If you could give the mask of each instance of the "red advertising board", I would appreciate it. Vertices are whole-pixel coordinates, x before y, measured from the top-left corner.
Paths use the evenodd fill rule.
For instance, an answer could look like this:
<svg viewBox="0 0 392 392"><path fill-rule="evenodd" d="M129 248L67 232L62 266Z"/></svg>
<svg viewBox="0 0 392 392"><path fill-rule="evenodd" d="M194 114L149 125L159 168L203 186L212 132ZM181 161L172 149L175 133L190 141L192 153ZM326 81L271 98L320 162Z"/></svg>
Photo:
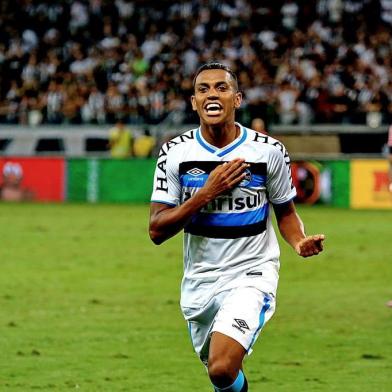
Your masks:
<svg viewBox="0 0 392 392"><path fill-rule="evenodd" d="M63 201L65 196L65 160L62 158L40 158L32 157L30 158L0 157L0 195L2 200L22 200L45 201Z"/></svg>

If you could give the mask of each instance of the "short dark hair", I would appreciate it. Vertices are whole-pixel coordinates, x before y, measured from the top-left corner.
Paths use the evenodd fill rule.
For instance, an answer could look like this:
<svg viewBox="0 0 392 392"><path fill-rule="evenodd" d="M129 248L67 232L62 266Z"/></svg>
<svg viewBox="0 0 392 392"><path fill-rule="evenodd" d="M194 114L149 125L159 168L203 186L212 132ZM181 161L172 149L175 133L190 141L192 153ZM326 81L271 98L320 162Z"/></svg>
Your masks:
<svg viewBox="0 0 392 392"><path fill-rule="evenodd" d="M198 68L194 77L193 82L193 89L195 89L196 80L199 74L204 71L218 69L223 70L229 73L234 83L235 89L238 90L238 82L237 77L234 71L229 67L221 63L217 62L210 62L202 65Z"/></svg>

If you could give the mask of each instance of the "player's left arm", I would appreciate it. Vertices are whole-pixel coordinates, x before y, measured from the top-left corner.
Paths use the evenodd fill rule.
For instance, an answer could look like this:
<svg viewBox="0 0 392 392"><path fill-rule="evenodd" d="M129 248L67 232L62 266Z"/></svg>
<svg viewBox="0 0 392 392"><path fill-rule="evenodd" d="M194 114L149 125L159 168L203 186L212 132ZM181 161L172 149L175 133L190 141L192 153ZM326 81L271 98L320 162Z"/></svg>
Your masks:
<svg viewBox="0 0 392 392"><path fill-rule="evenodd" d="M273 205L274 210L277 220L279 230L283 238L291 245L298 255L304 257L308 257L319 254L323 249L323 242L325 238L325 234L319 234L306 236L303 223L297 212L293 201L291 201L286 203Z"/></svg>

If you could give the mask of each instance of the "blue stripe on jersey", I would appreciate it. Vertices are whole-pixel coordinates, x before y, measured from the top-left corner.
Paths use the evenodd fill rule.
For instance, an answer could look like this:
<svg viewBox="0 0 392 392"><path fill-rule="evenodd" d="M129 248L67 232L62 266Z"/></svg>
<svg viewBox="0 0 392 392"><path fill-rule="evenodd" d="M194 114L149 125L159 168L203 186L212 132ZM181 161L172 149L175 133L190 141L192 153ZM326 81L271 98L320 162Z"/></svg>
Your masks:
<svg viewBox="0 0 392 392"><path fill-rule="evenodd" d="M194 187L196 188L203 187L208 178L208 174L204 174L196 176L194 175L189 174L185 174L180 176L180 183L182 187Z"/></svg>
<svg viewBox="0 0 392 392"><path fill-rule="evenodd" d="M243 133L240 139L234 144L230 146L225 149L219 149L206 143L203 139L202 139L200 127L196 132L196 139L200 145L208 151L214 154L217 153L217 156L222 157L232 151L240 145L246 140L247 136L247 132L245 128L241 126L242 133Z"/></svg>
<svg viewBox="0 0 392 392"><path fill-rule="evenodd" d="M204 174L196 176L189 174L185 174L180 176L180 183L182 187L189 187L198 188L203 187L208 178L208 174ZM239 187L246 188L253 188L263 186L266 182L266 175L258 175L252 174L250 182L243 185L244 181L238 185Z"/></svg>
<svg viewBox="0 0 392 392"><path fill-rule="evenodd" d="M244 185L241 185L247 180L242 181L239 185L239 187L254 188L259 187L263 185L265 185L267 177L268 176L262 175L258 175L252 174L251 176L251 180L248 184Z"/></svg>
<svg viewBox="0 0 392 392"><path fill-rule="evenodd" d="M226 149L223 150L217 154L220 157L222 157L232 151L245 141L247 137L247 133L246 129L242 127L243 133L242 137L241 138L238 142L231 146Z"/></svg>
<svg viewBox="0 0 392 392"><path fill-rule="evenodd" d="M192 220L192 224L203 226L222 226L220 227L229 226L242 226L254 224L262 221L268 216L268 212L269 206L267 202L266 204L260 208L256 210L239 213L207 213L201 212L195 216Z"/></svg>
<svg viewBox="0 0 392 392"><path fill-rule="evenodd" d="M200 133L201 133L200 128L199 128L196 133L196 139L202 147L203 147L207 150L212 153L215 153L216 149L206 144L202 139Z"/></svg>
<svg viewBox="0 0 392 392"><path fill-rule="evenodd" d="M264 304L261 310L259 317L259 326L255 332L253 336L250 344L248 350L247 348L247 352L250 350L254 343L260 331L263 327L265 322L265 315L266 313L270 307L270 298L267 296L265 296L264 299Z"/></svg>

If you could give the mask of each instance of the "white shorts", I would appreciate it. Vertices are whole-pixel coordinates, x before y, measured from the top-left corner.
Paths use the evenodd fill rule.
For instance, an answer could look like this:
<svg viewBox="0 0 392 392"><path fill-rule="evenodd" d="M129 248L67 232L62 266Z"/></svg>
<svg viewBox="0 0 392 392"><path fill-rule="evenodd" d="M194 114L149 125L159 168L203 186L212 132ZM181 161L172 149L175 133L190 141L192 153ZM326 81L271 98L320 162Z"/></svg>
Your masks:
<svg viewBox="0 0 392 392"><path fill-rule="evenodd" d="M211 334L214 332L219 332L234 339L244 347L248 354L252 353L252 348L262 329L272 316L275 310L275 297L271 294L267 294L254 287L240 287L227 290L219 293L209 301L203 309L183 308L184 315L188 322L189 331L194 349L204 363L207 364Z"/></svg>

